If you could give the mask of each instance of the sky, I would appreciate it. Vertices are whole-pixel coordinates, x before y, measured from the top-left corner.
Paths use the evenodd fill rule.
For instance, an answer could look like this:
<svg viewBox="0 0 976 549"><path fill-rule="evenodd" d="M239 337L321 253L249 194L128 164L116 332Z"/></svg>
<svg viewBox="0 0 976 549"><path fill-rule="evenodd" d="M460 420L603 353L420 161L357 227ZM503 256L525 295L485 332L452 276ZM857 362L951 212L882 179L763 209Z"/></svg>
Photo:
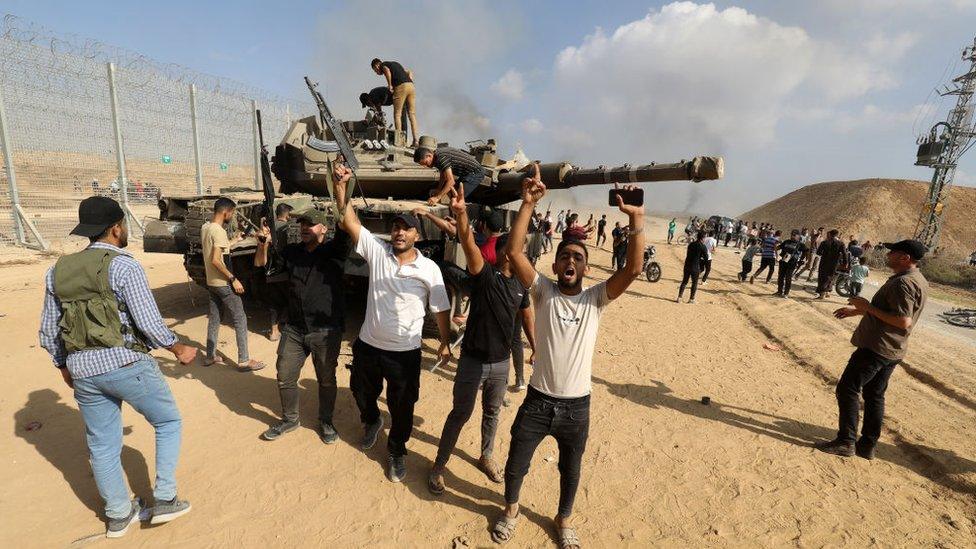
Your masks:
<svg viewBox="0 0 976 549"><path fill-rule="evenodd" d="M930 179L931 170L914 166L915 140L944 115L951 101L934 95L932 90L962 72L961 49L973 43L976 0L752 0L701 2L494 0L337 2L333 1L225 2L67 2L0 0L0 10L37 23L54 33L93 39L202 72L233 79L284 97L306 98L302 78L305 74L322 83L327 101L340 118L361 118L358 93L383 83L367 66L373 57L398 60L415 73L421 131L457 145L472 139L496 137L502 157L510 157L519 145L530 158L586 166L672 162L702 154L725 156L727 176L719 182L646 184L647 202L652 209L735 215L797 188L817 182L872 177ZM962 160L956 183L976 186L976 152ZM576 199L595 204L606 202L604 189L575 190Z"/></svg>

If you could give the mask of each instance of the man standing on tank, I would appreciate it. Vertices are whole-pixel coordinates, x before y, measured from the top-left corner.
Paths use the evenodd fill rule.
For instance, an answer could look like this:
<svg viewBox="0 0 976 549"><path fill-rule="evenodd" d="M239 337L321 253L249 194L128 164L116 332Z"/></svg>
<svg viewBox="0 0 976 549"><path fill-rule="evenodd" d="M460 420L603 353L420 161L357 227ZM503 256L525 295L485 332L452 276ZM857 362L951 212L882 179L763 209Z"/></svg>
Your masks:
<svg viewBox="0 0 976 549"><path fill-rule="evenodd" d="M404 68L398 61L383 61L375 57L371 62L371 67L376 74L385 77L389 91L393 94L394 122L395 128L398 132L403 130L403 117L404 107L409 120L413 139L411 147L419 147L419 132L417 124L415 109L415 91L412 72Z"/></svg>

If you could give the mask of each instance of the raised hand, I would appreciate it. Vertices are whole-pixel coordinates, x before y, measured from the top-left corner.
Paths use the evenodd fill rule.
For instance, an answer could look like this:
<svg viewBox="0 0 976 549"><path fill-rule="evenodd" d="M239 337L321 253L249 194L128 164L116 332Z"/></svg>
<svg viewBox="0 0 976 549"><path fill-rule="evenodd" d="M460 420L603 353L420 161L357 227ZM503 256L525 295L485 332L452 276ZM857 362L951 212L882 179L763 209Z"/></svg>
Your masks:
<svg viewBox="0 0 976 549"><path fill-rule="evenodd" d="M524 179L522 183L522 201L534 205L538 203L543 198L546 193L546 186L541 182L541 178L539 172L538 164L534 164L533 175Z"/></svg>
<svg viewBox="0 0 976 549"><path fill-rule="evenodd" d="M616 197L619 210L623 213L629 216L634 216L643 217L644 213L644 206L638 206L625 204L622 197L618 194ZM635 190L638 188L633 185L625 185L622 190ZM614 184L615 189L621 188L616 184Z"/></svg>
<svg viewBox="0 0 976 549"><path fill-rule="evenodd" d="M459 182L457 191L453 186L449 189L448 193L450 196L450 208L456 217L459 217L466 213L466 206L463 183Z"/></svg>

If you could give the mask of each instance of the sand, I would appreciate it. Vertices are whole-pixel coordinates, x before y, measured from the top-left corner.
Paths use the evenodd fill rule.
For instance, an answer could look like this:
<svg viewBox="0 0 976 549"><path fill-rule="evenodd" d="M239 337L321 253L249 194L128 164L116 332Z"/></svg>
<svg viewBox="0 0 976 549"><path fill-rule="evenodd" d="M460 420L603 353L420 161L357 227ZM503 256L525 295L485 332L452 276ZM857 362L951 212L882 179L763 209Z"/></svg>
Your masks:
<svg viewBox="0 0 976 549"><path fill-rule="evenodd" d="M576 507L578 531L586 547L764 546L912 546L971 547L976 536L976 348L942 336L937 326L922 326L914 336L906 367L895 370L888 395L888 420L876 460L844 459L815 452L809 444L832 436L837 422L833 386L851 349L847 342L855 322L828 316L840 302L814 303L801 290L792 302L769 297L774 287L733 283L739 256L721 248L710 280L695 305L673 303L684 250L656 241L664 275L656 285L640 280L609 307L603 319L595 358L591 430ZM502 504L502 487L488 481L473 465L478 453L478 422L474 419L464 428L448 472L446 495L430 496L424 483L450 403L454 365L437 374L424 371L405 483L393 485L384 478L385 436L365 455L356 444L361 431L345 368L340 368L336 421L341 441L325 447L314 433L315 385L310 365L302 372L302 428L270 444L257 437L277 416L279 407L273 368L249 375L225 367L179 366L168 354L156 353L184 416L184 438L178 477L180 494L193 502L193 512L168 525L131 529L122 542L127 547L491 547L488 531ZM107 546L99 516L102 505L89 470L82 422L72 395L35 341L47 258L35 264L3 266L0 281L0 328L10 343L2 352L6 380L0 392L0 448L0 547ZM140 254L167 322L185 340L202 342L206 324L204 293L188 284L178 256ZM523 490L524 519L510 547L551 547L559 482L552 439L539 447ZM152 428L126 407L123 461L133 490L148 497L154 455ZM273 362L275 345L260 334L267 317L252 310L251 350L254 357ZM522 395L513 393L502 415L497 456L507 455L509 429ZM609 253L594 249L591 279L606 279ZM221 350L233 355L233 332L227 325L221 331ZM648 230L652 237L664 236L662 221ZM425 362L431 363L434 344L426 341ZM339 364L350 360L347 340ZM24 429L34 420L43 424L37 431ZM781 346L780 352L763 349L768 342Z"/></svg>

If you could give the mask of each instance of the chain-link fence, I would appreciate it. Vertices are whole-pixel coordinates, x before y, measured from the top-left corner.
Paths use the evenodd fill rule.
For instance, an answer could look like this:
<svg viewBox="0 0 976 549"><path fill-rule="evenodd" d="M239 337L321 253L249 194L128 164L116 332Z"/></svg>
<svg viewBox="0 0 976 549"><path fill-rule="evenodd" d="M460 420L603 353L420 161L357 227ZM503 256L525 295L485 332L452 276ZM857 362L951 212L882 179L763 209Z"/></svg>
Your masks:
<svg viewBox="0 0 976 549"><path fill-rule="evenodd" d="M83 38L56 36L41 27L8 15L0 27L0 156L0 245L18 244L46 248L49 243L64 240L76 221L78 204L83 198L96 194L112 196L125 203L136 220L157 214L156 197L218 192L227 187L256 188L258 171L254 108L261 110L266 143L273 147L284 134L294 111L297 117L315 112L308 102L286 100L236 82L153 61L140 55ZM122 154L118 154L116 130L120 136Z"/></svg>

